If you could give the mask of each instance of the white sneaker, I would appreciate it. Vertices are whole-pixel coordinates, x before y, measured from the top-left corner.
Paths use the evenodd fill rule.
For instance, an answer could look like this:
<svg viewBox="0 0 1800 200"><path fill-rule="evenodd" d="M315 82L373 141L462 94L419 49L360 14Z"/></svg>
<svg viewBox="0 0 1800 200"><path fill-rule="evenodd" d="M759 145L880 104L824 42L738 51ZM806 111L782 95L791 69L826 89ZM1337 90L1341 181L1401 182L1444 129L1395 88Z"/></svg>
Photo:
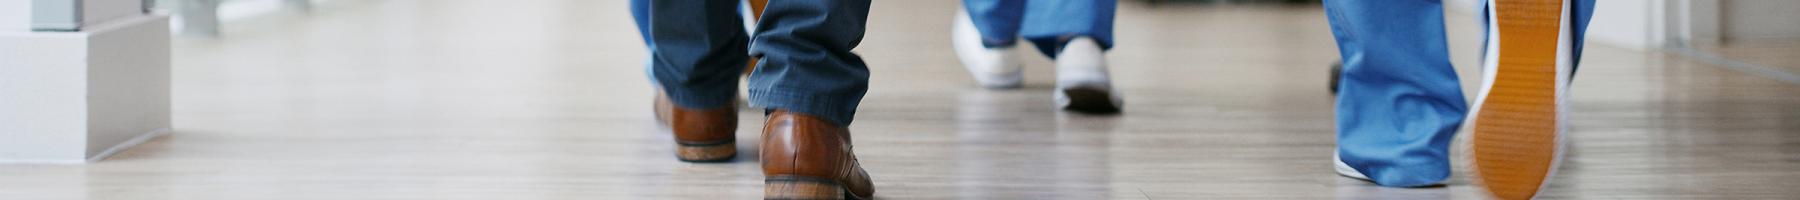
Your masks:
<svg viewBox="0 0 1800 200"><path fill-rule="evenodd" d="M1078 37L1066 44L1056 57L1057 79L1057 85L1055 93L1055 100L1058 106L1064 109L1081 112L1096 113L1114 113L1119 112L1123 102L1113 89L1106 66L1103 49L1093 39L1085 37Z"/></svg>
<svg viewBox="0 0 1800 200"><path fill-rule="evenodd" d="M1018 88L1022 83L1022 66L1013 53L1013 47L1004 47L988 48L983 45L980 33L965 10L959 9L954 23L952 36L953 47L964 65L978 85L985 88L997 89Z"/></svg>
<svg viewBox="0 0 1800 200"><path fill-rule="evenodd" d="M1569 28L1569 3L1563 2L1496 0L1489 3L1488 45L1484 61L1484 78L1482 89L1472 110L1469 124L1473 126L1471 150L1473 171L1478 182L1489 192L1499 199L1530 199L1543 192L1566 150L1564 144L1566 99L1572 63L1570 40L1573 33Z"/></svg>
<svg viewBox="0 0 1800 200"><path fill-rule="evenodd" d="M1374 182L1370 178L1349 166L1344 162L1342 160L1338 152L1334 150L1333 154L1334 168L1339 175L1360 180Z"/></svg>

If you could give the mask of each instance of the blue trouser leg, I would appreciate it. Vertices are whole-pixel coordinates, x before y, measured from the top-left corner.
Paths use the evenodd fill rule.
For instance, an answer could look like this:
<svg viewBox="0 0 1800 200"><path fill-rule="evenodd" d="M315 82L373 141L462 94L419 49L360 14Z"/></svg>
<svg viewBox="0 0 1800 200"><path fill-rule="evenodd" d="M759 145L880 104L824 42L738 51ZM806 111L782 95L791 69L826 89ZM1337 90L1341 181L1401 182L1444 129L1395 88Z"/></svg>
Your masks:
<svg viewBox="0 0 1800 200"><path fill-rule="evenodd" d="M1026 4L1026 11L1022 28L1019 33L1022 38L1033 43L1041 53L1047 56L1054 57L1067 42L1077 37L1086 37L1093 38L1103 49L1111 49L1113 42L1113 22L1116 9L1116 0L1059 0L1057 1L1032 1Z"/></svg>
<svg viewBox="0 0 1800 200"><path fill-rule="evenodd" d="M1464 118L1468 108L1461 91L1458 78L1448 59L1441 4L1438 0L1415 1L1359 0L1326 0L1325 5L1327 16L1344 62L1339 94L1336 106L1337 122L1338 152L1344 162L1383 186L1419 186L1439 183L1450 175L1448 145Z"/></svg>
<svg viewBox="0 0 1800 200"><path fill-rule="evenodd" d="M654 43L652 43L649 27L650 19L649 15L650 11L649 0L630 0L629 3L630 10L636 26L636 29L640 34L642 40L646 45L646 49L651 52L648 57L654 58ZM647 59L644 63L644 69L647 75L653 80L653 84L661 84L654 81L655 77L653 73L654 67L651 60Z"/></svg>
<svg viewBox="0 0 1800 200"><path fill-rule="evenodd" d="M1572 45L1571 52L1572 62L1571 77L1577 70L1580 62L1585 39L1585 34L1589 22L1594 11L1596 0L1575 0L1570 3L1572 8L1571 16L1571 28L1574 33L1571 37Z"/></svg>
<svg viewBox="0 0 1800 200"><path fill-rule="evenodd" d="M1015 45L1024 17L1026 0L963 0L964 6L970 16L973 23L980 33L984 45L988 47L1002 47Z"/></svg>
<svg viewBox="0 0 1800 200"><path fill-rule="evenodd" d="M852 120L856 109L868 87L869 72L863 60L850 51L858 46L863 37L870 4L870 0L778 0L769 1L756 28L755 40L750 49L750 54L760 57L760 63L749 78L751 103L773 109L782 109L821 117L841 125L848 125Z"/></svg>
<svg viewBox="0 0 1800 200"><path fill-rule="evenodd" d="M630 0L629 3L630 11L633 17L637 30L640 34L642 40L646 43L646 47L654 54L655 46L651 37L650 28L650 0ZM648 60L646 63L645 69L647 73L652 73L650 76L654 79L654 66ZM742 7L743 6L742 1L738 1Z"/></svg>
<svg viewBox="0 0 1800 200"><path fill-rule="evenodd" d="M1339 153L1343 161L1379 184L1390 186L1417 186L1438 183L1449 176L1448 144L1468 112L1456 76L1448 61L1442 23L1440 1L1377 2L1373 1L1329 0L1326 4L1327 14L1344 60L1344 72L1337 104ZM1594 0L1576 0L1571 3L1572 57L1578 64L1588 22L1592 15ZM1486 24L1487 5L1485 1L1478 7Z"/></svg>
<svg viewBox="0 0 1800 200"><path fill-rule="evenodd" d="M651 38L650 29L650 0L630 0L629 3L630 11L633 17L638 32L648 47L655 48Z"/></svg>
<svg viewBox="0 0 1800 200"><path fill-rule="evenodd" d="M1014 45L1014 37L1022 37L1036 46L1040 52L1048 56L1054 56L1067 41L1077 37L1089 37L1095 39L1103 48L1110 48L1113 43L1113 21L1116 10L1116 0L1064 0L1042 1L1008 0L965 0L964 5L977 28L982 34L984 45L991 47L1008 46Z"/></svg>
<svg viewBox="0 0 1800 200"><path fill-rule="evenodd" d="M630 0L629 3L630 10L636 26L636 30L639 32L642 39L647 45L653 48L653 43L651 43L650 24L650 4L649 0Z"/></svg>
<svg viewBox="0 0 1800 200"><path fill-rule="evenodd" d="M649 3L649 36L652 52L651 73L674 104L683 107L699 109L706 109L732 105L735 100L738 76L743 70L748 59L747 50L750 38L742 29L742 22L737 12L737 0L656 0Z"/></svg>

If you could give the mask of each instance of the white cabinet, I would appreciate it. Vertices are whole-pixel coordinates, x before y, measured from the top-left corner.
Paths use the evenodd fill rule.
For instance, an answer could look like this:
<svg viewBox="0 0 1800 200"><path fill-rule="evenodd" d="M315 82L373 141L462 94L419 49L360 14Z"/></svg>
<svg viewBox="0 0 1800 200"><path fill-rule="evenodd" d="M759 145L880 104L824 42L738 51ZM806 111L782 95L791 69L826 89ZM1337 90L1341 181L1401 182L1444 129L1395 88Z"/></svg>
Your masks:
<svg viewBox="0 0 1800 200"><path fill-rule="evenodd" d="M90 0L98 11L86 13L111 18L94 24L82 24L80 31L69 32L63 31L39 32L23 30L15 16L0 15L7 29L0 29L0 163L81 163L98 160L171 130L170 115L170 46L168 17L116 10L121 7L131 7L135 12L137 3L104 4L115 0ZM13 0L0 1L14 4Z"/></svg>

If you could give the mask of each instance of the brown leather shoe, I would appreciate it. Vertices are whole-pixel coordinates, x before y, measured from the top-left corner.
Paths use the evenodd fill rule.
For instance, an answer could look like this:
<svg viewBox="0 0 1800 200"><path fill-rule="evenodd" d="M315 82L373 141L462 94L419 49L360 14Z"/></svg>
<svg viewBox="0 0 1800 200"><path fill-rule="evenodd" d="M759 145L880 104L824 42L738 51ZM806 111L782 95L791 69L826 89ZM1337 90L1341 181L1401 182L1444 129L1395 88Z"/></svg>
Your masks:
<svg viewBox="0 0 1800 200"><path fill-rule="evenodd" d="M777 110L768 115L762 138L760 157L765 177L765 199L867 199L873 196L874 190L866 172L861 168L853 152L849 133L846 128L813 116Z"/></svg>
<svg viewBox="0 0 1800 200"><path fill-rule="evenodd" d="M663 94L659 92L654 107L659 121L670 128L675 136L677 143L677 158L682 161L693 162L711 162L726 161L732 159L736 155L735 140L735 130L737 126L737 115L734 106L725 106L709 109L691 109L671 104Z"/></svg>

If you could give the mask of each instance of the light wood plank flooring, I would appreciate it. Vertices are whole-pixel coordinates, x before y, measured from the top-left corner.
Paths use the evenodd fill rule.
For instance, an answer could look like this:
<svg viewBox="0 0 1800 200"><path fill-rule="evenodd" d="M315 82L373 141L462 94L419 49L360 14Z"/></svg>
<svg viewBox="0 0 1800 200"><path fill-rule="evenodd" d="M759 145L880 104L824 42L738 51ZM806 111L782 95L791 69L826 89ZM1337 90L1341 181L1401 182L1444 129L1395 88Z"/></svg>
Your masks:
<svg viewBox="0 0 1800 200"><path fill-rule="evenodd" d="M751 199L760 197L762 178L753 153L724 164L690 164L674 160L671 137L659 132L650 114L651 91L642 66L645 53L623 1L557 0L388 0L326 2L310 14L279 13L230 22L224 39L175 41L175 132L101 162L85 165L0 165L0 199ZM1021 90L989 91L974 88L949 48L949 28L956 1L876 1L865 43L857 50L873 67L872 87L853 126L859 155L875 181L880 199L1478 199L1483 195L1460 174L1447 187L1410 189L1384 188L1334 175L1329 161L1333 145L1331 98L1326 89L1326 65L1337 58L1321 8L1314 6L1143 4L1129 0L1119 7L1118 46L1110 53L1113 73L1128 102L1122 116L1089 116L1059 112L1051 107L1052 67L1048 61L1027 51L1027 86ZM1653 52L1637 52L1591 45L1572 90L1573 150L1545 198L1552 199L1784 199L1800 194L1800 86ZM1474 95L1476 33L1471 16L1451 13L1452 52L1469 94ZM745 111L739 139L754 142L761 127L759 112ZM754 143L739 143L742 152L755 152Z"/></svg>

